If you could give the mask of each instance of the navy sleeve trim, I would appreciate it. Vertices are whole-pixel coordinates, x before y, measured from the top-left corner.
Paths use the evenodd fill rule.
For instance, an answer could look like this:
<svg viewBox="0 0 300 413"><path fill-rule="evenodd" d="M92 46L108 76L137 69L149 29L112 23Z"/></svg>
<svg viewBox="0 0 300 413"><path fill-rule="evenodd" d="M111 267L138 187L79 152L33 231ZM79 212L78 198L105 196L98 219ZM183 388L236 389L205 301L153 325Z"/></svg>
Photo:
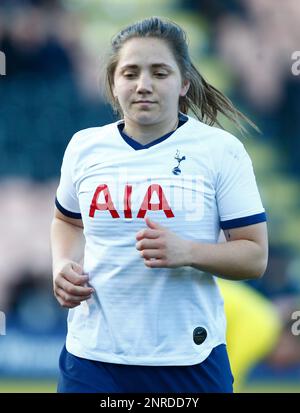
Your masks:
<svg viewBox="0 0 300 413"><path fill-rule="evenodd" d="M60 203L58 201L56 197L55 200L55 204L58 210L63 214L68 217L77 219L81 219L82 217L81 213L76 213L69 211L62 207Z"/></svg>
<svg viewBox="0 0 300 413"><path fill-rule="evenodd" d="M226 221L220 222L220 225L223 230L225 229L229 229L241 227L256 224L261 222L265 222L267 220L265 211L261 213L245 217L230 220Z"/></svg>

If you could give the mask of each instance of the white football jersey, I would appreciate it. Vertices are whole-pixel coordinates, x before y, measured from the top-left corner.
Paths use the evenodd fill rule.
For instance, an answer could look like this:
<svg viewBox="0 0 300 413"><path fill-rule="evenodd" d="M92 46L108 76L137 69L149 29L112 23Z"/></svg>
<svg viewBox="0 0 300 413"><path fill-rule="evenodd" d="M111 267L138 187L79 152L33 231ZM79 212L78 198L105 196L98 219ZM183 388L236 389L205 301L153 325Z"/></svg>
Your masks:
<svg viewBox="0 0 300 413"><path fill-rule="evenodd" d="M186 122L166 138L157 140L144 148L131 146L129 140L124 138L119 129L123 121L80 131L73 136L65 152L56 200L57 207L68 216L82 218L86 243L84 257L84 272L89 275L89 284L96 290L91 298L69 312L68 319L67 350L74 355L88 359L114 363L144 365L192 365L203 361L215 346L225 342L225 330L226 326L222 300L214 275L187 266L178 268L147 268L135 246L137 232L146 227L145 216L173 231L180 237L202 243L217 243L221 229L239 227L265 221L265 215L256 183L251 161L241 142L229 133L218 128L209 126L191 117L185 117Z"/></svg>

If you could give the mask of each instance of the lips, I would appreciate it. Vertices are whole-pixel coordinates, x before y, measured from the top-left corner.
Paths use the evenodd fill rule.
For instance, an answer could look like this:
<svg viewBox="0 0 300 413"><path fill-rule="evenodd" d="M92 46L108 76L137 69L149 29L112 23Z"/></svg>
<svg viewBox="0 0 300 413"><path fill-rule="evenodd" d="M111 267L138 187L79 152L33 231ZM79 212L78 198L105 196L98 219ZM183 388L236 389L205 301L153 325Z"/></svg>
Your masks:
<svg viewBox="0 0 300 413"><path fill-rule="evenodd" d="M132 103L150 104L155 103L157 102L152 101L148 101L144 100L146 101L137 101Z"/></svg>

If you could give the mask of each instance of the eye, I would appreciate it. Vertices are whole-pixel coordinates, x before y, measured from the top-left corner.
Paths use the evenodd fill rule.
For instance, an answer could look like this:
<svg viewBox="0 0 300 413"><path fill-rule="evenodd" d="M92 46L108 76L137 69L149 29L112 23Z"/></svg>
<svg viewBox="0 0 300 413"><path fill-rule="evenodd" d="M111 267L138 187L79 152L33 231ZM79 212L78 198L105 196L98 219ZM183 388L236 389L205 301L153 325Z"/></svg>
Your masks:
<svg viewBox="0 0 300 413"><path fill-rule="evenodd" d="M168 74L169 73L163 72L155 72L154 75L160 78L166 77Z"/></svg>
<svg viewBox="0 0 300 413"><path fill-rule="evenodd" d="M124 77L128 78L131 79L129 78L133 78L137 75L136 74L135 72L125 72L124 75Z"/></svg>

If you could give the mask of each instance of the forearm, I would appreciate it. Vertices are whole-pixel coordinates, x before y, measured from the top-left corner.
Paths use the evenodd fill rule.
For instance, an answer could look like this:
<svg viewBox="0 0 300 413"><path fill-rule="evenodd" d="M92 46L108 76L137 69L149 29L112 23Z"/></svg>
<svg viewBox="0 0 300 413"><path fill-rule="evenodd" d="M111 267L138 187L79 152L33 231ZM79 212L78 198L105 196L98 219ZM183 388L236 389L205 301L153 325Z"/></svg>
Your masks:
<svg viewBox="0 0 300 413"><path fill-rule="evenodd" d="M53 270L55 271L56 266L63 261L67 260L74 261L78 263L83 259L85 241L82 228L76 226L57 218L54 218L51 225L51 240L52 260Z"/></svg>
<svg viewBox="0 0 300 413"><path fill-rule="evenodd" d="M266 254L263 250L260 245L255 242L248 240L236 240L225 243L209 244L202 243L190 242L190 256L189 258L190 266L230 280L236 280L255 279L260 277L265 272L267 261Z"/></svg>

